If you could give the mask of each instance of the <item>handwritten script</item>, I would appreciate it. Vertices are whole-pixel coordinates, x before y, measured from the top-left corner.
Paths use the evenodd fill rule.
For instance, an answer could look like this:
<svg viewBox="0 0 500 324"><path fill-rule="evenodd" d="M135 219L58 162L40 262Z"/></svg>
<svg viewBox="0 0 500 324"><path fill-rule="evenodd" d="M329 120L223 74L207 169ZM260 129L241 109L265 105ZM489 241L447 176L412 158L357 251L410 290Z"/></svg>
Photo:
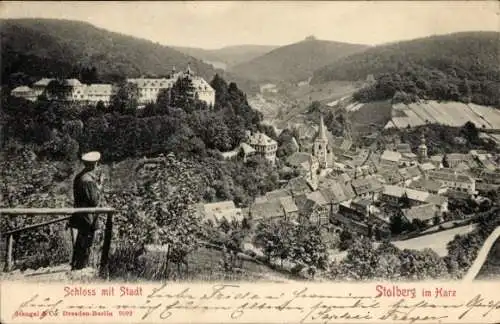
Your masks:
<svg viewBox="0 0 500 324"><path fill-rule="evenodd" d="M262 289L251 285L223 284L206 285L197 287L164 284L160 286L120 287L115 295L115 287L89 289L65 287L57 297L45 290L37 291L12 307L11 321L15 319L24 322L28 319L55 319L88 322L98 317L149 322L178 322L187 319L202 322L245 322L243 321L306 323L361 322L438 323L477 322L492 322L500 317L500 301L488 298L479 293L470 295L465 299L455 298L451 299L416 297L383 297L374 291L364 290L365 294L356 294L340 290L327 293L317 286L303 287L273 286L273 289Z"/></svg>

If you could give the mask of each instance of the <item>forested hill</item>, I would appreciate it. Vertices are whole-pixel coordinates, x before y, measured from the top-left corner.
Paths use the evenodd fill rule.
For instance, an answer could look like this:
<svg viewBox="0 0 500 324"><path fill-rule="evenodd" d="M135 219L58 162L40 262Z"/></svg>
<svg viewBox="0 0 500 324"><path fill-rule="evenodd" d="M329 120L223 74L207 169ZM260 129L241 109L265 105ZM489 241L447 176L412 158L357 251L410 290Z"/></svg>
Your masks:
<svg viewBox="0 0 500 324"><path fill-rule="evenodd" d="M67 20L43 19L2 19L1 38L2 72L2 84L16 83L16 79L23 78L23 73L29 76L39 77L53 75L70 76L72 72L80 67L95 67L100 74L105 76L114 75L125 75L129 77L145 75L163 75L169 73L174 65L179 69L184 69L189 62L193 70L198 74L209 80L216 74L212 66L169 47L146 40L104 30L87 23Z"/></svg>
<svg viewBox="0 0 500 324"><path fill-rule="evenodd" d="M307 38L306 40L293 44L280 47L266 54L244 63L235 66L229 70L237 75L261 82L273 82L284 81L295 82L304 80L310 77L313 71L338 59L366 49L366 45L351 44L338 42L319 40L312 38Z"/></svg>
<svg viewBox="0 0 500 324"><path fill-rule="evenodd" d="M363 52L354 54L336 61L315 71L312 83L322 83L334 80L347 80L351 81L364 80L370 73L375 76L389 72L396 72L407 65L422 66L438 69L444 72L449 68L454 67L460 72L482 67L498 71L499 67L500 43L500 32L463 32L446 35L435 36L377 46L370 48Z"/></svg>
<svg viewBox="0 0 500 324"><path fill-rule="evenodd" d="M378 46L339 60L332 64L315 71L311 84L318 84L335 80L365 80L371 73L377 80L377 84L360 96L364 101L386 99L393 96L396 91L403 91L409 94L432 99L453 100L468 100L481 104L498 106L500 102L498 91L500 84L500 32L463 32L453 34L436 36Z"/></svg>

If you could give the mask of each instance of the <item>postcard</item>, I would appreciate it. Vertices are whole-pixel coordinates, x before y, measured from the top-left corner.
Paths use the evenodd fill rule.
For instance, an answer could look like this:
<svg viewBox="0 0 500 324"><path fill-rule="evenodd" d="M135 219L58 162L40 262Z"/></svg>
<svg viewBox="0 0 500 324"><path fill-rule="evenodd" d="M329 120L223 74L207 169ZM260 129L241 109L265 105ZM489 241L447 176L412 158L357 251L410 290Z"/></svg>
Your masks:
<svg viewBox="0 0 500 324"><path fill-rule="evenodd" d="M61 1L5 1L0 4L1 23L0 200L0 323L326 323L497 323L500 316L500 144L500 102L499 3L493 1Z"/></svg>

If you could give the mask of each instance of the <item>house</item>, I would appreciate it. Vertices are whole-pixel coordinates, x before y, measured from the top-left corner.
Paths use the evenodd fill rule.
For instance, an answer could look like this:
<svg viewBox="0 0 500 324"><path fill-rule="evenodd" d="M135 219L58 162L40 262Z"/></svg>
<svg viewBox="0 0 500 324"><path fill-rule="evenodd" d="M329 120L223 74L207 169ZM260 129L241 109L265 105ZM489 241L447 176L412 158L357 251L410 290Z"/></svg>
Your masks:
<svg viewBox="0 0 500 324"><path fill-rule="evenodd" d="M323 195L329 202L334 204L334 209L338 208L339 203L352 200L356 196L349 182L345 182L332 179L326 179L320 184L319 189L323 194Z"/></svg>
<svg viewBox="0 0 500 324"><path fill-rule="evenodd" d="M442 213L448 211L448 201L447 197L430 194L429 192L417 190L409 188L399 187L401 186L386 185L384 188L381 199L384 202L395 207L399 207L403 199L406 199L406 201L409 205L411 207L423 204L426 204L430 203L436 206L438 210Z"/></svg>
<svg viewBox="0 0 500 324"><path fill-rule="evenodd" d="M445 155L444 159L448 162L449 168L455 168L459 165L465 163L466 166L468 163L472 158L469 154L453 153L452 153L450 154Z"/></svg>
<svg viewBox="0 0 500 324"><path fill-rule="evenodd" d="M51 82L56 79L43 78L33 84L31 88L25 86L14 89L13 96L23 97L29 100L36 101L40 95L44 94L53 99L90 104L96 104L101 101L103 104L108 105L114 92L114 87L110 84L82 84L78 79L65 79L61 84L61 93L56 97L52 94L46 92L47 88Z"/></svg>
<svg viewBox="0 0 500 324"><path fill-rule="evenodd" d="M404 179L402 175L397 167L385 167L381 169L380 169L378 173L378 177L384 182L384 184L396 185L403 184L404 180Z"/></svg>
<svg viewBox="0 0 500 324"><path fill-rule="evenodd" d="M438 170L433 170L428 172L428 178L439 182L451 189L466 192L472 194L476 192L475 185L475 179L469 176L462 173L458 173L457 171L448 169L442 169Z"/></svg>
<svg viewBox="0 0 500 324"><path fill-rule="evenodd" d="M313 191L313 192L305 194L300 195L295 198L295 202L299 209L299 214L301 218L308 219L311 223L319 225L323 225L329 223L329 218L331 211L331 202L327 201L329 199L324 197L321 191Z"/></svg>
<svg viewBox="0 0 500 324"><path fill-rule="evenodd" d="M400 144L396 144L395 149L398 152L402 154L407 153L412 153L410 144L406 143L398 143Z"/></svg>
<svg viewBox="0 0 500 324"><path fill-rule="evenodd" d="M373 177L367 178L361 178L352 180L351 184L357 197L362 198L370 199L373 201L377 200L379 195L383 190L382 184Z"/></svg>
<svg viewBox="0 0 500 324"><path fill-rule="evenodd" d="M426 162L419 165L419 169L424 173L425 173L431 170L435 170L439 166L441 162L439 162L437 166L431 162Z"/></svg>
<svg viewBox="0 0 500 324"><path fill-rule="evenodd" d="M310 153L302 152L295 152L286 158L286 164L297 168L303 172L305 173L309 171L311 167L310 165L311 155Z"/></svg>
<svg viewBox="0 0 500 324"><path fill-rule="evenodd" d="M272 200L266 200L257 202L257 201L252 204L249 209L249 212L253 220L266 220L280 218L285 218L286 216L285 212L283 208L279 199L274 199Z"/></svg>
<svg viewBox="0 0 500 324"><path fill-rule="evenodd" d="M436 168L441 168L443 167L442 163L443 159L443 155L434 155L430 157L428 162L433 164Z"/></svg>
<svg viewBox="0 0 500 324"><path fill-rule="evenodd" d="M440 182L429 179L422 178L415 181L412 181L409 185L410 188L423 191L426 191L432 194L438 195L443 194L448 190L447 186Z"/></svg>
<svg viewBox="0 0 500 324"><path fill-rule="evenodd" d="M32 88L35 93L35 94L37 97L43 94L51 81L56 80L52 78L43 78L33 84L31 88Z"/></svg>
<svg viewBox="0 0 500 324"><path fill-rule="evenodd" d="M398 166L400 163L401 158L402 160L402 154L398 152L387 150L385 150L382 154L380 158L380 164L383 165L394 166Z"/></svg>
<svg viewBox="0 0 500 324"><path fill-rule="evenodd" d="M330 219L331 223L335 224L336 225L341 225L346 228L353 232L366 236L369 232L369 226L364 223L365 222L358 221L350 217L344 215L340 213L333 213Z"/></svg>
<svg viewBox="0 0 500 324"><path fill-rule="evenodd" d="M289 190L291 192L292 196L299 195L303 193L307 193L312 192L312 190L306 179L302 177L297 177L290 180L289 181L285 187L285 189Z"/></svg>
<svg viewBox="0 0 500 324"><path fill-rule="evenodd" d="M299 209L296 204L292 196L288 195L286 196L278 196L268 197L264 196L256 198L254 204L249 208L252 218L257 220L262 219L270 219L279 218L283 217L287 219L296 221L299 217Z"/></svg>
<svg viewBox="0 0 500 324"><path fill-rule="evenodd" d="M262 156L272 164L274 165L276 160L276 153L278 146L277 142L265 134L260 132L255 133L250 135L246 142L255 150L255 154L258 154Z"/></svg>
<svg viewBox="0 0 500 324"><path fill-rule="evenodd" d="M266 193L265 196L268 200L270 200L278 198L282 198L286 197L291 196L291 192L289 190L283 189L276 189L278 190L271 191Z"/></svg>
<svg viewBox="0 0 500 324"><path fill-rule="evenodd" d="M246 143L241 143L240 146L240 152L242 155L244 163L245 162L246 162L249 157L253 156L256 152L256 150L251 146Z"/></svg>
<svg viewBox="0 0 500 324"><path fill-rule="evenodd" d="M89 84L84 89L86 98L88 103L97 104L100 100L104 105L109 105L114 91L112 84Z"/></svg>
<svg viewBox="0 0 500 324"><path fill-rule="evenodd" d="M295 202L292 196L284 196L286 197L282 197L278 198L283 209L285 214L286 219L291 220L297 220L299 217L299 209L295 203Z"/></svg>
<svg viewBox="0 0 500 324"><path fill-rule="evenodd" d="M27 86L20 86L15 88L11 91L11 95L15 97L22 98L23 98L30 101L36 101L38 96L34 90Z"/></svg>
<svg viewBox="0 0 500 324"><path fill-rule="evenodd" d="M221 223L224 219L229 222L235 221L239 222L243 221L244 215L241 209L236 207L233 201L222 201L224 202L219 202L204 204L196 204L195 209L198 215L202 217L203 220L210 221L216 225Z"/></svg>
<svg viewBox="0 0 500 324"><path fill-rule="evenodd" d="M422 175L418 167L419 166L409 166L411 167L401 168L398 171L403 181L407 186L410 182L420 179Z"/></svg>
<svg viewBox="0 0 500 324"><path fill-rule="evenodd" d="M401 211L404 217L411 223L417 220L423 222L426 226L430 226L435 225L443 221L441 215L435 205L431 204L421 204L423 205L414 206L410 208L402 209Z"/></svg>
<svg viewBox="0 0 500 324"><path fill-rule="evenodd" d="M368 216L371 212L371 208L373 203L371 200L365 199L360 199L358 200L353 200L350 205L350 207L363 215Z"/></svg>

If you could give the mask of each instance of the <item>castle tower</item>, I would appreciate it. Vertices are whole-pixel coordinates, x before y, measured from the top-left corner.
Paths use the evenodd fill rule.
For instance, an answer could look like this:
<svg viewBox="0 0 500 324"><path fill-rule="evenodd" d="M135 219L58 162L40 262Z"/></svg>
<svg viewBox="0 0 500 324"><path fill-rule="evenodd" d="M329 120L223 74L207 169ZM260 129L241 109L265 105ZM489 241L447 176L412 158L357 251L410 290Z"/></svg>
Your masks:
<svg viewBox="0 0 500 324"><path fill-rule="evenodd" d="M422 132L421 139L421 143L418 147L418 159L419 163L422 163L427 160L428 156L428 151L427 149L425 137L423 133Z"/></svg>
<svg viewBox="0 0 500 324"><path fill-rule="evenodd" d="M319 160L319 168L324 169L328 167L328 139L326 133L326 128L324 124L322 114L320 117L320 121L318 133L314 139L313 150L313 155Z"/></svg>

